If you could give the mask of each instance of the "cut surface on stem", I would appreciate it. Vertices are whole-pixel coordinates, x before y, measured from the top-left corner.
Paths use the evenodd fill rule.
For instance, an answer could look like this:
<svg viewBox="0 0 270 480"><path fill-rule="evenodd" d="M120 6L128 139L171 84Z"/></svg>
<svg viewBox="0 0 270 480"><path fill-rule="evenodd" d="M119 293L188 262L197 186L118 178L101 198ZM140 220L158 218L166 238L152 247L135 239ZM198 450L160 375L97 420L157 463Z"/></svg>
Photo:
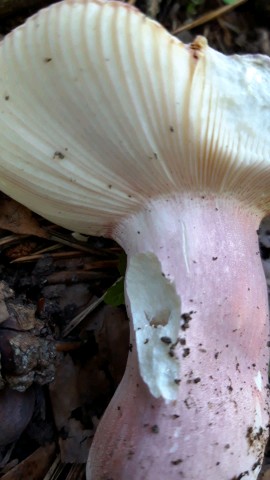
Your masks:
<svg viewBox="0 0 270 480"><path fill-rule="evenodd" d="M154 254L150 253L136 254L130 258L126 276L126 293L128 297L135 332L136 346L138 354L140 372L152 395L157 398L161 396L166 400L176 400L180 381L180 369L179 360L174 352L178 342L178 336L180 325L180 300L175 290L173 283L166 279L158 259Z"/></svg>

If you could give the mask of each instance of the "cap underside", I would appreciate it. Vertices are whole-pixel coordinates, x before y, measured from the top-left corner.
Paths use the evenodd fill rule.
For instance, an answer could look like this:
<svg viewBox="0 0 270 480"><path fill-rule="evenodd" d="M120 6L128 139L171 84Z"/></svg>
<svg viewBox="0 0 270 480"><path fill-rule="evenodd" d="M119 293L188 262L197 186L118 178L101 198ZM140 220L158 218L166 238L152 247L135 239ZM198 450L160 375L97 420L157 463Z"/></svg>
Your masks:
<svg viewBox="0 0 270 480"><path fill-rule="evenodd" d="M69 1L55 4L37 14L5 38L0 45L0 187L3 191L47 218L68 228L86 233L105 234L126 215L137 210L150 199L183 191L217 192L230 195L234 192L243 199L266 210L269 203L270 172L269 167L270 139L268 133L270 126L269 104L270 96L270 63L268 57L258 56L226 57L203 44L186 46L166 32L159 24L150 20L128 5L113 1Z"/></svg>

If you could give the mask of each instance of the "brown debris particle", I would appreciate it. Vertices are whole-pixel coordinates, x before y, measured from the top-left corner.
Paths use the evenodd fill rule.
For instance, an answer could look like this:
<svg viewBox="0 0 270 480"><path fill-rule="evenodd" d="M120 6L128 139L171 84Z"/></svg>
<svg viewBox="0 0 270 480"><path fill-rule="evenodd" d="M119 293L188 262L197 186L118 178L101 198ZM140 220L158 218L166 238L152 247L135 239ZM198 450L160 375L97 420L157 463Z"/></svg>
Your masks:
<svg viewBox="0 0 270 480"><path fill-rule="evenodd" d="M53 159L61 160L65 158L65 155L60 151L55 151L54 156L53 154Z"/></svg>
<svg viewBox="0 0 270 480"><path fill-rule="evenodd" d="M168 344L168 345L172 343L172 341L170 337L166 336L162 336L160 339L163 343Z"/></svg>
<svg viewBox="0 0 270 480"><path fill-rule="evenodd" d="M191 315L193 312L194 311L190 311L192 312L184 313L181 315L181 319L184 321L182 325L181 324L181 329L184 331L189 328L189 323L192 318Z"/></svg>
<svg viewBox="0 0 270 480"><path fill-rule="evenodd" d="M183 353L183 358L187 357L190 353L190 348L184 348Z"/></svg>
<svg viewBox="0 0 270 480"><path fill-rule="evenodd" d="M182 463L183 460L182 459L179 459L171 461L171 464L174 465L180 465L178 464Z"/></svg>

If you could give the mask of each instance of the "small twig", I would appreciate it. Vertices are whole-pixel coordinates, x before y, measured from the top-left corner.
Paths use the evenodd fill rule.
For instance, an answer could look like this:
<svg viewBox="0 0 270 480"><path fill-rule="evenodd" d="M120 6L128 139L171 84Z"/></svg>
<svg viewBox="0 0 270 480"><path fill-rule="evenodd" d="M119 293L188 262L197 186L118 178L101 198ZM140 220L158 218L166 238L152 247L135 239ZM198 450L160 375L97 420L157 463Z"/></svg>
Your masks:
<svg viewBox="0 0 270 480"><path fill-rule="evenodd" d="M66 478L66 480L83 480L85 477L85 465L83 464L73 464L71 467L69 472Z"/></svg>
<svg viewBox="0 0 270 480"><path fill-rule="evenodd" d="M32 255L20 257L15 259L10 262L10 264L14 264L30 262L36 261L43 257L45 255L43 254L32 254ZM82 256L82 253L77 251L67 251L69 252L50 253L50 257L58 259L67 258L73 258Z"/></svg>
<svg viewBox="0 0 270 480"><path fill-rule="evenodd" d="M49 470L43 479L44 480L57 480L60 476L64 469L65 465L61 463L60 455L58 454L55 460L52 464Z"/></svg>
<svg viewBox="0 0 270 480"><path fill-rule="evenodd" d="M35 252L35 256L36 255L46 254L59 249L63 247L59 244L55 244L50 246L49 246L45 248L39 250Z"/></svg>
<svg viewBox="0 0 270 480"><path fill-rule="evenodd" d="M88 314L92 312L102 303L104 299L107 294L108 290L118 283L122 278L123 277L119 277L114 283L102 296L93 302L82 312L75 317L71 321L64 329L61 336L65 337L75 328L81 323Z"/></svg>
<svg viewBox="0 0 270 480"><path fill-rule="evenodd" d="M110 251L108 252L105 250L96 249L85 244L83 245L75 240L71 240L66 238L60 234L56 233L50 234L50 232L48 232L49 234L49 238L51 241L55 241L64 245L72 247L78 250L85 251L83 252L93 253L94 255L105 256L111 255Z"/></svg>
<svg viewBox="0 0 270 480"><path fill-rule="evenodd" d="M9 244L18 241L22 241L20 240L29 237L29 235L16 234L12 234L7 236L6 236L0 239L0 246L8 245Z"/></svg>
<svg viewBox="0 0 270 480"><path fill-rule="evenodd" d="M106 291L102 296L93 302L82 312L75 317L71 321L64 329L61 336L65 337L75 328L83 321L86 316L97 308L103 301L105 297L106 293Z"/></svg>
<svg viewBox="0 0 270 480"><path fill-rule="evenodd" d="M172 32L174 36L175 35L183 31L189 30L206 23L215 19L222 15L223 15L234 9L240 5L248 1L246 0L236 0L235 3L221 7L213 11L208 12L193 21L179 27L175 30Z"/></svg>

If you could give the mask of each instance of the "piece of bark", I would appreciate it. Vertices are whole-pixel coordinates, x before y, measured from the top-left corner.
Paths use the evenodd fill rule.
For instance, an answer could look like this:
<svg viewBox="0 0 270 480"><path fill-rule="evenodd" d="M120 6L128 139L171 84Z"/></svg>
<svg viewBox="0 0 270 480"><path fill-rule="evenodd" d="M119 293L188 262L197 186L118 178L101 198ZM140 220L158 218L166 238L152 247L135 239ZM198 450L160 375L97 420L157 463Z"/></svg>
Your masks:
<svg viewBox="0 0 270 480"><path fill-rule="evenodd" d="M1 359L2 375L8 385L14 389L22 392L31 386L33 382L43 385L54 380L56 353L55 342L51 340L33 335L27 332L18 332L2 329L0 331L0 345Z"/></svg>

